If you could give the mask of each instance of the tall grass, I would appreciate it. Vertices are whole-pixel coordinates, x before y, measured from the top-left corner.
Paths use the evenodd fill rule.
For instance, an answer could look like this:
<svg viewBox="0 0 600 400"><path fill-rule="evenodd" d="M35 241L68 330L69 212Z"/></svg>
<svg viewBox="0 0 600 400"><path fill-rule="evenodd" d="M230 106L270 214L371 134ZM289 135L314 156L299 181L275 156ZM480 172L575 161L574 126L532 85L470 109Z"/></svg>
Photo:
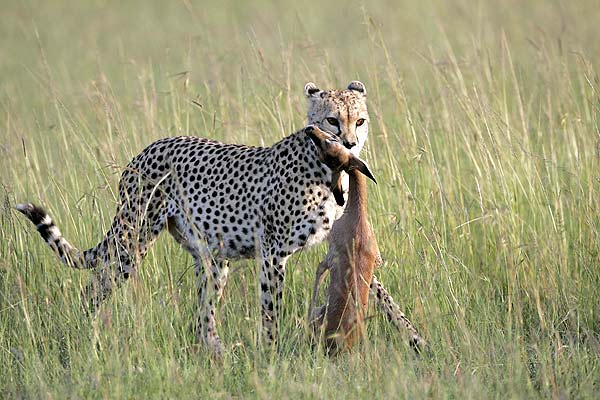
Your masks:
<svg viewBox="0 0 600 400"><path fill-rule="evenodd" d="M239 2L226 0L213 4L154 2L20 2L4 6L0 15L0 159L3 203L0 221L0 388L3 397L190 397L213 398L465 397L470 398L594 397L599 388L600 365L599 178L598 152L600 103L597 67L600 46L597 31L600 9L592 2L383 1L379 2ZM355 78L367 83L372 128L365 154L380 183L370 187L370 214L386 264L377 274L431 344L431 353L416 360L402 337L372 308L367 342L351 353L332 361L309 347L305 320L314 270L324 253L323 246L301 252L288 263L279 350L275 352L256 349L259 309L255 262L236 263L217 316L227 349L223 363L215 363L195 343L189 328L194 314L195 291L190 259L165 234L152 249L135 279L114 294L94 319L85 316L78 297L90 274L63 268L33 230L12 208L17 201L30 200L47 206L67 238L84 249L97 243L110 223L116 204L115 187L124 164L155 139L173 135L198 135L226 141L269 145L305 124L302 86L311 79L324 88L342 87Z"/></svg>

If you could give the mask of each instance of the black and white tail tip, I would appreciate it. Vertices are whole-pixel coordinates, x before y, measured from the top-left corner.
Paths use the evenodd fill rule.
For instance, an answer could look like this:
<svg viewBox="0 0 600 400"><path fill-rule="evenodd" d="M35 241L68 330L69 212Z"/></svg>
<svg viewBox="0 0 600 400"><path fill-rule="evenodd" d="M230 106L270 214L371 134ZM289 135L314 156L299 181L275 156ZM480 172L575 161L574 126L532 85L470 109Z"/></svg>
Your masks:
<svg viewBox="0 0 600 400"><path fill-rule="evenodd" d="M36 226L38 230L43 235L45 240L46 238L43 233L48 231L51 227L55 226L51 218L44 209L35 205L30 203L24 204L18 204L16 207L17 210L23 214Z"/></svg>
<svg viewBox="0 0 600 400"><path fill-rule="evenodd" d="M63 256L63 249L60 245L61 244L62 235L60 231L46 211L40 207L30 203L24 204L17 204L16 209L27 217L36 227L42 237L48 244L56 246L56 249L61 257Z"/></svg>

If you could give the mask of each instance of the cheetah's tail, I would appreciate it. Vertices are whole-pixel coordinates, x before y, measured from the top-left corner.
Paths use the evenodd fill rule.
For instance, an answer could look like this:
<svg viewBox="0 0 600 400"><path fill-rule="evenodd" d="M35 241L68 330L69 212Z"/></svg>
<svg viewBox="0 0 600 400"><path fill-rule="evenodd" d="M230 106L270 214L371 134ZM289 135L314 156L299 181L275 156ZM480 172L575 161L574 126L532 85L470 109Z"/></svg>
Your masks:
<svg viewBox="0 0 600 400"><path fill-rule="evenodd" d="M95 267L95 258L92 253L93 249L89 251L83 252L71 245L62 235L60 231L46 211L40 207L30 203L16 205L16 209L27 217L36 227L41 236L60 258L62 262L70 267L80 269L89 269Z"/></svg>

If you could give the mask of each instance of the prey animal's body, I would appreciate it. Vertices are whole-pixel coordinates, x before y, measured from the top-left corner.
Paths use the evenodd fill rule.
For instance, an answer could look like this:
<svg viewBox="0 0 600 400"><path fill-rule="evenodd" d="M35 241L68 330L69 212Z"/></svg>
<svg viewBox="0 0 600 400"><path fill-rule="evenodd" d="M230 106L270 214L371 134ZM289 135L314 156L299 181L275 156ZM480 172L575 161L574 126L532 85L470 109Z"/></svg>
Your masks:
<svg viewBox="0 0 600 400"><path fill-rule="evenodd" d="M318 333L323 329L326 349L332 354L348 349L358 342L363 334L364 319L367 309L370 285L379 255L379 251L373 230L368 220L367 203L367 184L365 176L375 180L365 164L351 154L347 153L341 145L332 144L322 151L329 157L337 159L349 176L349 186L348 201L343 215L336 221L328 238L329 251L325 259L318 267L309 314L309 321ZM327 292L327 306L315 309L319 287L328 269L331 277ZM334 175L334 185L339 184L340 177Z"/></svg>
<svg viewBox="0 0 600 400"><path fill-rule="evenodd" d="M328 238L329 250L324 260L318 265L309 312L309 322L317 336L323 335L325 347L329 354L335 354L353 347L364 334L364 323L368 305L369 294L373 281L375 268L381 263L380 254L375 234L369 220L368 213L366 176L376 181L365 163L348 151L340 144L326 140L325 136L316 130L312 135L321 135L321 157L326 159L329 166L337 165L334 171L332 182L333 193L337 196L340 192L341 180L340 171L348 172L349 179L348 200L343 214L334 224ZM418 351L425 343L412 324L399 309L395 309L396 315L403 320L404 326L410 334L410 342ZM327 302L325 306L316 308L318 292L327 271L330 273L330 282L327 291Z"/></svg>

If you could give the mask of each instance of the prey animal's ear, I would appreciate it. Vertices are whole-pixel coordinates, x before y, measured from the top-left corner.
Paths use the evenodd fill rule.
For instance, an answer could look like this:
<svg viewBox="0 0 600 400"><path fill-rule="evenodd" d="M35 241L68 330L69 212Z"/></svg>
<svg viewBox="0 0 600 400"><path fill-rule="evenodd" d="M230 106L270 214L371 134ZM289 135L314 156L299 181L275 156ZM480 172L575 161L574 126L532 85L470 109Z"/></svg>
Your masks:
<svg viewBox="0 0 600 400"><path fill-rule="evenodd" d="M314 97L318 96L321 91L316 85L316 84L312 82L308 82L305 86L304 88L304 92L307 98L308 97Z"/></svg>
<svg viewBox="0 0 600 400"><path fill-rule="evenodd" d="M335 199L338 206L342 206L346 203L345 202L343 195L341 175L339 172L334 172L332 175L331 191L332 191Z"/></svg>
<svg viewBox="0 0 600 400"><path fill-rule="evenodd" d="M351 82L350 82L347 88L347 89L361 93L365 96L367 95L367 91L365 86L362 82L358 81L353 81Z"/></svg>
<svg viewBox="0 0 600 400"><path fill-rule="evenodd" d="M366 162L357 157L354 156L350 158L349 165L349 170L356 169L358 170L367 177L372 180L377 184L377 182L374 176L370 170Z"/></svg>
<svg viewBox="0 0 600 400"><path fill-rule="evenodd" d="M304 132L313 142L317 147L320 147L321 139L321 137L317 134L318 128L317 128L313 125L309 125L304 128Z"/></svg>

